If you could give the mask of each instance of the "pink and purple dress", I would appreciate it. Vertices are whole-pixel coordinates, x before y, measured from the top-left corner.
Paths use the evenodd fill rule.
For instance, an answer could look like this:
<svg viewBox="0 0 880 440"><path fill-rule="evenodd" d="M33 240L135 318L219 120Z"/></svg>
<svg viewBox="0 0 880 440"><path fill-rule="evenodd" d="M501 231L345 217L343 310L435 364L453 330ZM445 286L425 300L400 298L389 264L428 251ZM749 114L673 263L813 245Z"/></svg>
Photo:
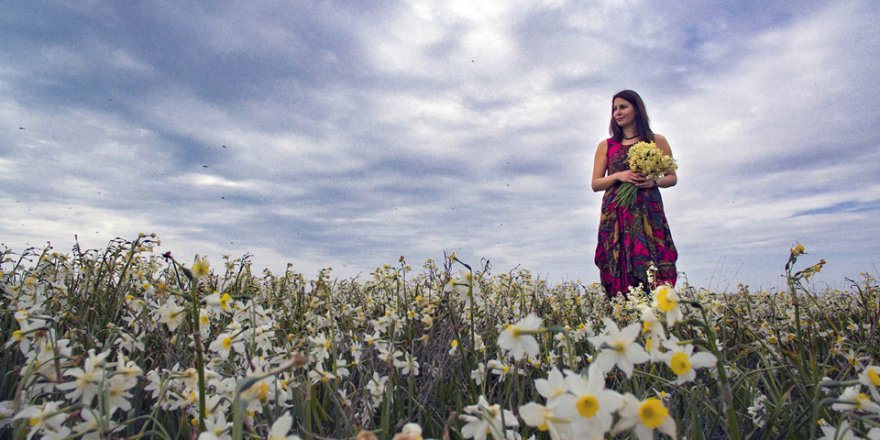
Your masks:
<svg viewBox="0 0 880 440"><path fill-rule="evenodd" d="M677 278L676 261L677 253L665 215L661 195L658 188L639 189L633 205L629 208L618 207L613 201L621 183L617 182L605 192L602 203L595 262L599 269L601 281L609 298L622 293L626 294L631 286L643 285L647 289L652 288L647 279L647 269L651 263L658 269L655 276L655 285L667 283L674 286ZM630 146L621 144L610 137L607 141L607 175L629 169L626 155Z"/></svg>

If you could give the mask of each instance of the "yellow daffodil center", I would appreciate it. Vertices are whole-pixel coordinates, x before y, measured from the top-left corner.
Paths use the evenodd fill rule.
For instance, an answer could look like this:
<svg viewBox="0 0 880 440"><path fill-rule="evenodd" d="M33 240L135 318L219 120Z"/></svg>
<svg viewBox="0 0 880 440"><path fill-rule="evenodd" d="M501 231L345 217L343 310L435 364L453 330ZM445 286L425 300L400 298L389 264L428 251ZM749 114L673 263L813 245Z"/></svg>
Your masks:
<svg viewBox="0 0 880 440"><path fill-rule="evenodd" d="M37 425L41 422L42 419L38 417L34 417L29 419L29 424L32 428L33 427Z"/></svg>
<svg viewBox="0 0 880 440"><path fill-rule="evenodd" d="M455 348L457 347L459 343L457 339L453 339L451 342L451 348Z"/></svg>
<svg viewBox="0 0 880 440"><path fill-rule="evenodd" d="M623 352L626 351L626 346L625 342L621 341L617 341L613 343L612 348L614 350L619 352Z"/></svg>
<svg viewBox="0 0 880 440"><path fill-rule="evenodd" d="M258 399L261 401L266 401L268 397L269 388L267 383L264 382L260 384L259 394L258 395Z"/></svg>
<svg viewBox="0 0 880 440"><path fill-rule="evenodd" d="M660 288L657 294L657 306L661 311L665 312L669 312L673 310L678 303L668 298L670 292L670 288Z"/></svg>
<svg viewBox="0 0 880 440"><path fill-rule="evenodd" d="M193 264L192 271L195 276L199 278L206 276L209 273L210 269L207 259L201 258L202 259L197 259L195 263Z"/></svg>
<svg viewBox="0 0 880 440"><path fill-rule="evenodd" d="M231 348L232 344L232 337L227 336L221 341L221 345L225 350L229 350Z"/></svg>
<svg viewBox="0 0 880 440"><path fill-rule="evenodd" d="M687 373L691 370L691 363L689 359L688 355L683 352L676 352L671 356L670 363L671 368L675 374L679 375L683 375Z"/></svg>
<svg viewBox="0 0 880 440"><path fill-rule="evenodd" d="M540 431L548 431L549 429L549 427L547 423L544 423L540 425L536 428Z"/></svg>
<svg viewBox="0 0 880 440"><path fill-rule="evenodd" d="M598 412L599 408L599 403L595 396L591 395L585 395L580 397L576 403L576 407L580 415L585 418L591 418Z"/></svg>
<svg viewBox="0 0 880 440"><path fill-rule="evenodd" d="M20 341L23 339L24 333L23 331L19 330L15 330L12 335L13 337L16 341Z"/></svg>
<svg viewBox="0 0 880 440"><path fill-rule="evenodd" d="M506 330L510 331L512 335L512 336L516 338L520 336L520 330L514 325L512 324L507 326Z"/></svg>
<svg viewBox="0 0 880 440"><path fill-rule="evenodd" d="M655 429L662 425L669 413L667 409L658 398L649 398L642 403L639 409L639 416L642 423L644 425L650 429Z"/></svg>
<svg viewBox="0 0 880 440"><path fill-rule="evenodd" d="M229 309L229 303L231 302L232 298L228 293L224 293L220 298L219 300L219 304L222 310L224 310L224 311Z"/></svg>
<svg viewBox="0 0 880 440"><path fill-rule="evenodd" d="M867 370L867 376L872 384L876 386L880 386L880 373L878 373L878 369L876 369L872 368L872 369Z"/></svg>
<svg viewBox="0 0 880 440"><path fill-rule="evenodd" d="M642 325L642 329L641 331L643 334L648 332L650 330L651 324L651 323L647 321L643 321Z"/></svg>
<svg viewBox="0 0 880 440"><path fill-rule="evenodd" d="M209 317L206 315L201 315L200 318L200 325L205 326L209 325L210 321L209 322Z"/></svg>

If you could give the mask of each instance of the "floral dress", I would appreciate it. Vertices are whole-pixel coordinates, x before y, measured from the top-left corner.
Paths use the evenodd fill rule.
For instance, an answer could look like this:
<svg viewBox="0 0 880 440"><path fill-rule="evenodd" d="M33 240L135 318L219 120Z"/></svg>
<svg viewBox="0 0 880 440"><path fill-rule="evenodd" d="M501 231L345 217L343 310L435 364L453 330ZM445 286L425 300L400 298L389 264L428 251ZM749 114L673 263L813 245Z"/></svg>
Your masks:
<svg viewBox="0 0 880 440"><path fill-rule="evenodd" d="M601 281L608 296L612 297L621 293L626 294L631 286L643 285L646 289L654 286L648 284L647 271L652 264L657 270L655 277L655 285L667 283L674 286L677 278L676 261L677 253L665 215L661 195L658 188L639 189L633 205L627 209L616 205L613 200L620 186L619 181L605 192L602 203L595 262L599 269ZM629 169L626 156L630 146L621 144L613 139L607 139L607 175Z"/></svg>

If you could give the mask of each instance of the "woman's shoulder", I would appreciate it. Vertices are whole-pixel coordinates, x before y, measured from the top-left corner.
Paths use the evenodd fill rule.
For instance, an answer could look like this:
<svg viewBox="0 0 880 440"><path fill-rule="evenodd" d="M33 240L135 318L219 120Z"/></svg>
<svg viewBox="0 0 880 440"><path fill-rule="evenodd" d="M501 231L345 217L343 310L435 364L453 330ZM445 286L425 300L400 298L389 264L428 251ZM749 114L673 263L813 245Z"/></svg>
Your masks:
<svg viewBox="0 0 880 440"><path fill-rule="evenodd" d="M668 155L671 156L672 154L671 148L665 136L655 133L654 136L654 143L663 151Z"/></svg>
<svg viewBox="0 0 880 440"><path fill-rule="evenodd" d="M612 136L608 138L604 139L599 142L599 147L602 148L609 148L607 147L612 146L615 144L619 144L620 142L615 140Z"/></svg>

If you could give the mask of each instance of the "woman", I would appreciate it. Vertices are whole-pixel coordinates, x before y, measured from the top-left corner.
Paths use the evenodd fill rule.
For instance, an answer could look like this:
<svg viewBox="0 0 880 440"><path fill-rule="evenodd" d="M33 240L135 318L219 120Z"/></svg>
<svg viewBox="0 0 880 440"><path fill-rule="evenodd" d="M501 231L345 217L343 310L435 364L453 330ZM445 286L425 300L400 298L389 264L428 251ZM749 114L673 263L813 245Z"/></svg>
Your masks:
<svg viewBox="0 0 880 440"><path fill-rule="evenodd" d="M595 262L599 268L601 281L609 298L621 294L627 294L630 286L642 285L647 289L654 287L648 277L648 271L656 268L653 285L666 284L675 285L677 274L676 268L677 252L665 216L659 188L669 188L678 182L674 170L660 178L651 180L629 168L626 155L630 146L642 141L653 142L667 155L672 157L671 149L665 137L651 132L648 116L641 98L635 91L625 90L614 95L612 102L612 116L609 129L611 137L599 143L596 151L591 185L594 192L605 191L602 202ZM620 186L625 181L639 188L634 204L628 208L617 206L613 201Z"/></svg>

